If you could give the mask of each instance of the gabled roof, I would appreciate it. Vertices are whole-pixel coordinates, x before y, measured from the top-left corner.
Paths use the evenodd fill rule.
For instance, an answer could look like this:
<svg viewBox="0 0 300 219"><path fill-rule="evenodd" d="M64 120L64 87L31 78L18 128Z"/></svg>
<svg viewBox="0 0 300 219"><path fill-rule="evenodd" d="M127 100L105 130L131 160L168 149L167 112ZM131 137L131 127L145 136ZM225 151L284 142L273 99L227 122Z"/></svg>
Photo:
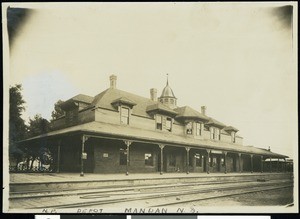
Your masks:
<svg viewBox="0 0 300 219"><path fill-rule="evenodd" d="M89 104L91 104L94 98L90 96L82 94L79 94L67 100L60 104L60 105L62 109L72 106L74 106L74 103L78 103L79 102Z"/></svg>
<svg viewBox="0 0 300 219"><path fill-rule="evenodd" d="M209 116L209 122L205 124L207 125L210 125L215 126L221 128L227 127L226 126L226 125L210 117Z"/></svg>
<svg viewBox="0 0 300 219"><path fill-rule="evenodd" d="M77 95L72 98L69 99L75 101L79 102L88 103L88 104L92 103L92 102L94 98L90 96L82 94L79 94Z"/></svg>
<svg viewBox="0 0 300 219"><path fill-rule="evenodd" d="M123 104L131 107L136 105L136 103L129 99L125 97L122 97L118 98L111 103L111 104L115 106L116 105Z"/></svg>
<svg viewBox="0 0 300 219"><path fill-rule="evenodd" d="M149 98L142 97L128 92L117 89L110 88L106 90L95 96L93 101L91 104L91 106L112 110L116 110L112 105L113 102L119 99L120 100L128 100L131 102L136 104L132 109L132 114L135 115L146 117L150 117L150 116L147 112L147 107L149 106L157 103L157 101L154 101Z"/></svg>
<svg viewBox="0 0 300 219"><path fill-rule="evenodd" d="M223 129L226 131L233 131L237 132L240 131L236 128L232 126L228 126Z"/></svg>
<svg viewBox="0 0 300 219"><path fill-rule="evenodd" d="M156 103L152 105L147 106L146 110L148 113L155 112L168 113L173 115L177 115L177 112L165 105L159 102L157 103Z"/></svg>
<svg viewBox="0 0 300 219"><path fill-rule="evenodd" d="M195 110L188 106L183 106L185 107L179 107L173 110L175 110L179 114L175 117L179 119L182 118L186 118L199 119L207 121L209 120L209 117L206 116Z"/></svg>

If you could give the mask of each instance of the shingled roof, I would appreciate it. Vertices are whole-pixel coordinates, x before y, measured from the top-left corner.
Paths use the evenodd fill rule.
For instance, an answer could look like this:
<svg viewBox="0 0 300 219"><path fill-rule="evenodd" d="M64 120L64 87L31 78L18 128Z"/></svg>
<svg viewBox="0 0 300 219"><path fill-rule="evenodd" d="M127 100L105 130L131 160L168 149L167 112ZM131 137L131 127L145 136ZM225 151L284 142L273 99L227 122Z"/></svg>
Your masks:
<svg viewBox="0 0 300 219"><path fill-rule="evenodd" d="M90 96L82 94L79 94L67 100L60 104L60 105L62 108L62 110L65 106L66 107L71 104L74 104L74 102L79 102L89 104L91 104L94 98Z"/></svg>
<svg viewBox="0 0 300 219"><path fill-rule="evenodd" d="M226 127L226 125L210 117L209 118L209 123L208 121L207 125L212 125L217 127L222 128Z"/></svg>
<svg viewBox="0 0 300 219"><path fill-rule="evenodd" d="M175 117L179 119L183 118L186 118L199 119L207 121L209 120L209 117L206 116L195 110L188 106L183 106L185 107L179 107L174 110L179 114Z"/></svg>
<svg viewBox="0 0 300 219"><path fill-rule="evenodd" d="M51 132L25 140L20 142L26 142L45 137L49 137L77 132L83 132L87 134L99 135L101 137L110 136L114 136L117 138L126 138L134 140L141 140L149 142L164 143L168 145L180 145L189 146L197 148L218 150L243 153L262 155L269 157L286 158L287 156L271 152L265 149L258 148L250 146L242 146L242 145L226 143L226 142L213 141L209 139L204 140L200 139L189 138L183 135L173 135L172 133L164 132L159 132L152 130L146 130L129 126L121 126L119 125L100 122L94 122L87 123Z"/></svg>
<svg viewBox="0 0 300 219"><path fill-rule="evenodd" d="M118 98L111 103L111 104L115 106L116 105L122 104L127 105L131 107L136 105L136 103L129 99L125 97L121 97L119 98Z"/></svg>
<svg viewBox="0 0 300 219"><path fill-rule="evenodd" d="M174 115L177 115L178 113L172 109L165 105L159 102L156 103L152 105L147 106L146 110L149 114L149 112L154 112L152 111L156 112L167 113Z"/></svg>
<svg viewBox="0 0 300 219"><path fill-rule="evenodd" d="M234 132L240 131L238 129L232 126L228 126L223 129L226 131L236 131Z"/></svg>
<svg viewBox="0 0 300 219"><path fill-rule="evenodd" d="M79 94L77 95L72 98L71 99L75 101L87 103L90 103L88 104L92 103L92 102L94 98L90 96L83 94Z"/></svg>
<svg viewBox="0 0 300 219"><path fill-rule="evenodd" d="M91 106L112 110L116 110L112 105L112 103L116 100L121 98L130 100L131 102L137 104L133 107L132 111L132 115L136 115L150 118L150 116L147 112L147 107L152 105L157 104L157 101L154 101L148 98L142 97L122 90L110 88L106 90L95 96L93 101L91 104Z"/></svg>

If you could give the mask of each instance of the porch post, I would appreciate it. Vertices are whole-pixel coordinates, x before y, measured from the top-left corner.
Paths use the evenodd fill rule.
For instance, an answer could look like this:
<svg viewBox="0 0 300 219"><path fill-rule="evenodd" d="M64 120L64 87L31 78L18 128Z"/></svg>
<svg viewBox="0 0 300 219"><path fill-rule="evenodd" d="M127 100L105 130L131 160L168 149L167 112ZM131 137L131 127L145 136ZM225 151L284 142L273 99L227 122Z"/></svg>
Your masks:
<svg viewBox="0 0 300 219"><path fill-rule="evenodd" d="M251 159L251 173L253 173L253 154L250 155Z"/></svg>
<svg viewBox="0 0 300 219"><path fill-rule="evenodd" d="M60 171L60 157L61 143L62 140L60 138L58 141L57 156L57 168L56 172L59 173Z"/></svg>
<svg viewBox="0 0 300 219"><path fill-rule="evenodd" d="M82 135L82 139L81 137L82 142L81 161L81 171L80 176L84 176L84 158L83 156L85 147L85 143L88 139L88 137L84 135Z"/></svg>
<svg viewBox="0 0 300 219"><path fill-rule="evenodd" d="M238 153L239 159L239 172L241 173L242 172L241 167L241 153Z"/></svg>
<svg viewBox="0 0 300 219"><path fill-rule="evenodd" d="M272 172L272 164L271 157L269 158L270 160L270 172Z"/></svg>
<svg viewBox="0 0 300 219"><path fill-rule="evenodd" d="M277 172L279 172L279 159L278 157L277 164Z"/></svg>
<svg viewBox="0 0 300 219"><path fill-rule="evenodd" d="M206 166L207 174L211 173L210 172L210 171L209 168L210 170L209 165L210 151L211 150L206 149L207 153Z"/></svg>
<svg viewBox="0 0 300 219"><path fill-rule="evenodd" d="M133 141L124 140L124 142L126 145L127 146L126 151L127 158L126 167L126 175L130 174L129 173L129 169L128 171L129 167L129 148L132 142Z"/></svg>
<svg viewBox="0 0 300 219"><path fill-rule="evenodd" d="M187 164L187 172L185 173L189 174L189 153L190 147L185 147L187 154L187 161L186 166Z"/></svg>
<svg viewBox="0 0 300 219"><path fill-rule="evenodd" d="M225 150L224 155L224 160L225 168L225 172L223 173L227 174L227 167L226 162L227 152Z"/></svg>
<svg viewBox="0 0 300 219"><path fill-rule="evenodd" d="M162 176L163 172L163 148L166 146L162 144L159 144L160 152L160 160L161 158L160 163L160 173Z"/></svg>

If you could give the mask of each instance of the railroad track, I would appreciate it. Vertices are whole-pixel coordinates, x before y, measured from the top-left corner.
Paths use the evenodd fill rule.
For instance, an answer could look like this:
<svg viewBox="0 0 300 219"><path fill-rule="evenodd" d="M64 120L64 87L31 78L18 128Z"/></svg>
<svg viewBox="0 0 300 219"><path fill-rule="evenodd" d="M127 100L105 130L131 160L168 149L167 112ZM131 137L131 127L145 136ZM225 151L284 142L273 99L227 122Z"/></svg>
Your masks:
<svg viewBox="0 0 300 219"><path fill-rule="evenodd" d="M45 197L49 197L75 195L82 195L95 194L123 191L148 191L160 189L171 188L175 189L179 187L189 187L211 185L211 182L198 182L196 183L180 183L164 185L158 184L135 186L137 185L124 186L120 188L120 186L108 187L95 187L83 189L81 188L76 188L53 190L54 189L48 190L38 190L33 191L31 190L19 192L10 192L9 200L20 199L41 198ZM215 182L214 181L213 185L224 184L236 184L240 183L253 182L253 180L240 180L238 181Z"/></svg>
<svg viewBox="0 0 300 219"><path fill-rule="evenodd" d="M141 189L134 189L116 192L117 191L105 192L80 194L76 199L75 197L73 203L69 203L65 202L61 204L37 206L33 208L52 208L56 209L67 208L95 207L104 206L117 206L125 203L128 205L136 203L145 207L155 207L174 206L185 203L208 200L240 195L245 194L265 191L278 190L293 187L293 182L289 180L271 180L267 182L259 182L255 181L247 182L238 182L240 185L231 185L230 183L212 184L204 186L203 184L198 184L182 188L182 185L175 187L170 186L164 188L163 192L160 187L156 189L152 188L149 191L147 188Z"/></svg>

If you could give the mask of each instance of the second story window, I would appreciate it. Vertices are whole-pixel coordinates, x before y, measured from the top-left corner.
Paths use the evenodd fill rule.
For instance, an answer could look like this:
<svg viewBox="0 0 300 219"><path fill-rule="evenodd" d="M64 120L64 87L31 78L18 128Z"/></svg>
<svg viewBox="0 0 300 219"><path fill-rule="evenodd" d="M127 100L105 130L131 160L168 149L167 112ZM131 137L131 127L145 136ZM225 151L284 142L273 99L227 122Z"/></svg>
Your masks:
<svg viewBox="0 0 300 219"><path fill-rule="evenodd" d="M189 122L187 125L186 133L189 135L192 135L192 122Z"/></svg>
<svg viewBox="0 0 300 219"><path fill-rule="evenodd" d="M196 135L199 136L201 135L201 123L198 123L197 121L196 126Z"/></svg>
<svg viewBox="0 0 300 219"><path fill-rule="evenodd" d="M170 133L172 130L172 119L168 117L166 119L166 131L167 129Z"/></svg>
<svg viewBox="0 0 300 219"><path fill-rule="evenodd" d="M156 117L156 129L161 130L162 130L162 116L158 115Z"/></svg>
<svg viewBox="0 0 300 219"><path fill-rule="evenodd" d="M212 126L210 129L210 138L213 139L214 139L215 134L214 133L214 128Z"/></svg>
<svg viewBox="0 0 300 219"><path fill-rule="evenodd" d="M211 139L216 140L220 140L220 129L211 127L210 130L210 135Z"/></svg>
<svg viewBox="0 0 300 219"><path fill-rule="evenodd" d="M215 140L220 140L220 130L217 128L215 128Z"/></svg>
<svg viewBox="0 0 300 219"><path fill-rule="evenodd" d="M121 124L123 124L128 125L129 123L129 109L124 107L121 107Z"/></svg>
<svg viewBox="0 0 300 219"><path fill-rule="evenodd" d="M235 143L236 141L236 137L235 132L231 132L231 139L232 143Z"/></svg>

